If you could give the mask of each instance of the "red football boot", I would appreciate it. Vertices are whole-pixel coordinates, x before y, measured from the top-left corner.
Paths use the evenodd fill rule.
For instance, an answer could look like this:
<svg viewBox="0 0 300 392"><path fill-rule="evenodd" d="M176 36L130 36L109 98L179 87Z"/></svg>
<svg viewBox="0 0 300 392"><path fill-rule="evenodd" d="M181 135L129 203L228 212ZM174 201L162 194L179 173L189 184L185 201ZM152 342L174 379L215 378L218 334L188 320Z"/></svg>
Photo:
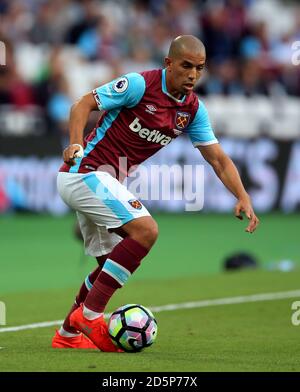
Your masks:
<svg viewBox="0 0 300 392"><path fill-rule="evenodd" d="M70 325L77 330L80 331L90 339L101 351L108 352L124 352L117 348L114 344L109 336L108 327L105 321L103 316L93 320L86 319L83 315L83 309L82 305L72 312L70 316Z"/></svg>
<svg viewBox="0 0 300 392"><path fill-rule="evenodd" d="M97 348L92 341L88 339L85 335L81 334L77 336L73 337L65 337L60 335L58 331L57 330L52 340L52 347L55 348L66 348L87 349L97 349Z"/></svg>

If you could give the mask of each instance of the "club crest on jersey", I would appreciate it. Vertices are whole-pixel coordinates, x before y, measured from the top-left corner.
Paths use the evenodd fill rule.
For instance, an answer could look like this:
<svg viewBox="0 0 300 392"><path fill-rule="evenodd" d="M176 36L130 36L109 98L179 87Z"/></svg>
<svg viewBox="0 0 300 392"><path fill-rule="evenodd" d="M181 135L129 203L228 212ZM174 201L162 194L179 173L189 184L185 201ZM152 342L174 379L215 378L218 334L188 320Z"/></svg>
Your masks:
<svg viewBox="0 0 300 392"><path fill-rule="evenodd" d="M131 199L133 200L129 200L128 203L134 208L139 210L142 209L142 205L140 201L135 199Z"/></svg>
<svg viewBox="0 0 300 392"><path fill-rule="evenodd" d="M177 129L181 130L185 129L188 125L190 120L190 115L189 113L177 111L176 114L175 120L175 124Z"/></svg>
<svg viewBox="0 0 300 392"><path fill-rule="evenodd" d="M113 90L117 92L118 93L123 93L128 87L128 83L129 85L128 79L126 77L122 77L118 79L117 79L115 83L113 85Z"/></svg>

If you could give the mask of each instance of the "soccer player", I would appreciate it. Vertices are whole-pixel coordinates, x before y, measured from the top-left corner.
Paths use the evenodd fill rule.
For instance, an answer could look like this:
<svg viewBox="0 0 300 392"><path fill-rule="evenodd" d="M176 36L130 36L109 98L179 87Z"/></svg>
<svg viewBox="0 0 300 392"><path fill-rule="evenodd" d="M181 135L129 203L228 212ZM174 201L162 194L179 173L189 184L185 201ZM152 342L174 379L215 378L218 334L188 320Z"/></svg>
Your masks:
<svg viewBox="0 0 300 392"><path fill-rule="evenodd" d="M70 116L70 144L63 152L64 163L59 172L57 182L59 192L62 198L72 209L76 210L87 254L96 257L99 265L85 280L63 325L56 333L52 341L52 347L97 348L103 351L119 351L110 340L103 313L107 303L117 289L122 287L139 266L157 239L158 231L156 222L138 199L121 183L130 169L144 161L181 134L186 132L194 146L212 166L216 174L237 199L235 215L242 220L242 211L250 221L245 231L252 233L256 228L259 222L253 210L250 198L243 186L237 170L231 159L224 153L213 132L206 108L193 91L195 84L202 74L206 59L205 48L202 42L194 36L184 35L172 40L168 55L165 59L165 68L138 73L129 73L86 94L72 106ZM83 131L87 122L90 112L95 110L105 110L104 114L89 135L83 141ZM126 157L127 165L122 164Z"/></svg>

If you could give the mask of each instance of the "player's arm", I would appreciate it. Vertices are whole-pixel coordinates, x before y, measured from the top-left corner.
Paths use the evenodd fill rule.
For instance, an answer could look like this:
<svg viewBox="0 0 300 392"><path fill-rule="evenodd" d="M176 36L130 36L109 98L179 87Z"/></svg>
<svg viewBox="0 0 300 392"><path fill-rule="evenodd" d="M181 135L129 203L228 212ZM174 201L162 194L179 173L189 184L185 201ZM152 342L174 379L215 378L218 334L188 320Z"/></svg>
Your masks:
<svg viewBox="0 0 300 392"><path fill-rule="evenodd" d="M89 117L90 113L94 110L98 110L98 107L92 92L91 92L83 96L72 105L70 112L69 128L70 144L63 152L63 157L64 161L72 167L75 163L75 154L80 151L83 146L83 133Z"/></svg>
<svg viewBox="0 0 300 392"><path fill-rule="evenodd" d="M71 166L75 164L74 154L82 149L83 143L83 132L88 120L90 112L94 110L103 110L108 111L125 107L130 108L136 106L141 99L145 91L145 81L142 75L135 73L129 73L101 86L97 87L92 92L85 95L72 106L70 114L70 146L65 149L63 153L64 161Z"/></svg>
<svg viewBox="0 0 300 392"><path fill-rule="evenodd" d="M235 214L238 219L243 219L242 212L244 212L249 221L246 231L251 233L255 230L259 223L259 220L255 214L252 205L251 200L244 187L237 169L233 162L225 153L219 143L197 147L205 159L213 168L218 177L229 190L238 200L238 201L235 207Z"/></svg>
<svg viewBox="0 0 300 392"><path fill-rule="evenodd" d="M199 99L199 104L197 112L192 122L187 129L191 141L195 148L199 149L203 156L211 165L216 173L223 183L233 194L238 200L238 201L235 207L235 214L239 219L243 219L241 213L244 212L250 221L245 231L252 233L256 228L259 222L253 210L251 200L244 187L236 167L230 158L225 154L217 140L212 129L207 110L204 104Z"/></svg>

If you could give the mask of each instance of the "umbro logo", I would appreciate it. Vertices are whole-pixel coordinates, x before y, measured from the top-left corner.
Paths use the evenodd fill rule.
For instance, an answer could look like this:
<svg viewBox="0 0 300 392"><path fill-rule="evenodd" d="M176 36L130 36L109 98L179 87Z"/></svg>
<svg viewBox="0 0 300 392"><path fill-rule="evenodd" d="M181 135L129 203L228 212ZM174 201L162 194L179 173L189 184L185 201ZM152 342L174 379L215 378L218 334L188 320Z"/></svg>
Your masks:
<svg viewBox="0 0 300 392"><path fill-rule="evenodd" d="M150 104L147 104L146 107L147 109L145 111L153 115L157 110L157 109L154 105Z"/></svg>
<svg viewBox="0 0 300 392"><path fill-rule="evenodd" d="M176 136L180 135L180 133L181 135L183 131L181 131L177 129L174 128L173 131Z"/></svg>

